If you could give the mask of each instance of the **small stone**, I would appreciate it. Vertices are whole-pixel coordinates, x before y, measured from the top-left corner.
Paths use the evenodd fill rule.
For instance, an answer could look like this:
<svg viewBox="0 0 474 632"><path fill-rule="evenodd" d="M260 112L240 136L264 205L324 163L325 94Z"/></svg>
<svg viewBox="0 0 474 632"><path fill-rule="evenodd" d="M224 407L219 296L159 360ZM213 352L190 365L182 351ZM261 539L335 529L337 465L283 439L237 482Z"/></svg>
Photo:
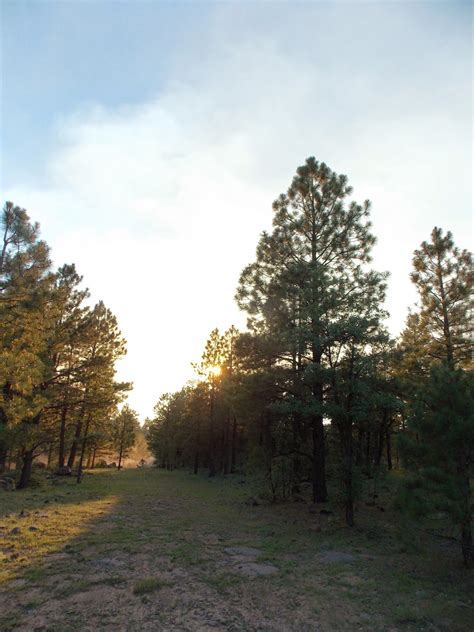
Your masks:
<svg viewBox="0 0 474 632"><path fill-rule="evenodd" d="M10 532L11 535L17 535L21 533L21 529L18 527L14 527Z"/></svg>
<svg viewBox="0 0 474 632"><path fill-rule="evenodd" d="M39 529L38 528L34 526L30 526L29 529L29 531L39 531Z"/></svg>

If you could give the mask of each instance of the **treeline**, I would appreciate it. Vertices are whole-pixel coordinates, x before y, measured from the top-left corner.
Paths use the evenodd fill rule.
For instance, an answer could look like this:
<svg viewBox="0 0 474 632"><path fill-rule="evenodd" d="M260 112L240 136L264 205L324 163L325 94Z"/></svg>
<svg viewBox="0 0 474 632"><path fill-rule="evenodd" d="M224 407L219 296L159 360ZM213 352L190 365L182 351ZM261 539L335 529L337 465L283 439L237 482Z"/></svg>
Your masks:
<svg viewBox="0 0 474 632"><path fill-rule="evenodd" d="M125 406L119 414L118 406L132 385L115 381L115 362L126 353L125 342L113 314L101 301L93 306L88 305L89 294L74 266L67 264L53 272L47 244L39 238L39 224L33 224L25 210L8 201L2 210L0 244L0 474L13 468L21 471L18 482L18 488L25 488L30 480L34 459L41 454L46 455L48 465L61 473L70 473L76 467L78 482L85 465L93 466L99 456L113 452L122 460L131 446L138 424L136 413Z"/></svg>
<svg viewBox="0 0 474 632"><path fill-rule="evenodd" d="M211 333L200 363L195 367L200 379L175 393L163 395L155 408L155 417L146 424L149 445L159 467L206 469L210 476L221 473L260 471L274 500L299 492L302 483L311 482L313 502L327 502L330 493L342 497L347 525L354 525L354 504L362 478L376 480L383 468L405 467L405 493L399 501L419 512L445 511L459 528L465 562L474 560L472 537L472 500L470 491L474 446L471 304L472 255L455 247L451 234L436 228L414 253L412 279L419 293L419 302L409 314L404 332L394 341L386 330L384 303L388 274L371 268L371 252L375 242L369 217L370 203L356 204L346 176L337 174L311 157L297 171L287 192L279 196L273 204L273 230L260 236L254 261L242 271L236 297L239 307L248 314L248 332L240 333L234 327L221 335L217 329Z"/></svg>

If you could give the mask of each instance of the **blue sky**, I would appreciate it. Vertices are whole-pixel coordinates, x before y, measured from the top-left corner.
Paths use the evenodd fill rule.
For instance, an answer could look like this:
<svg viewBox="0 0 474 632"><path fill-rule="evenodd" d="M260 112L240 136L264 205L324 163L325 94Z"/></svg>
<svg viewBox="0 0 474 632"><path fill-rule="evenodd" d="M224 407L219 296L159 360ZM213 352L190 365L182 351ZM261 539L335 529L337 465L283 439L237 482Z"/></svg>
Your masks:
<svg viewBox="0 0 474 632"><path fill-rule="evenodd" d="M209 330L246 322L232 302L239 272L252 259L260 230L270 227L272 200L288 186L296 168L310 154L349 177L357 200L372 199L374 231L378 238L373 265L391 272L387 304L392 332L397 333L416 297L408 279L412 252L436 224L452 230L459 245L472 248L472 4L451 2L192 2L2 2L1 179L2 196L24 206L41 225L56 262L75 261L95 299L102 298L116 314L129 344L129 355L120 368L121 377L135 381L131 402L144 417L162 392L179 387L192 373L189 363L198 359Z"/></svg>

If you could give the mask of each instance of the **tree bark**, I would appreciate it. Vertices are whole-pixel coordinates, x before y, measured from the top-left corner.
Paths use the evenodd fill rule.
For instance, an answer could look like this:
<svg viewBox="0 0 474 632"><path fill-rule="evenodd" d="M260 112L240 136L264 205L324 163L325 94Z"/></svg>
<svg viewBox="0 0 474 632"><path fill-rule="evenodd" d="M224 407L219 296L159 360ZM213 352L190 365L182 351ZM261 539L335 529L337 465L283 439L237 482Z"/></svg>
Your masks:
<svg viewBox="0 0 474 632"><path fill-rule="evenodd" d="M86 447L88 432L91 419L91 413L87 417L86 426L85 424L84 434L82 442L80 457L77 474L77 483L81 483L82 477L83 463Z"/></svg>
<svg viewBox="0 0 474 632"><path fill-rule="evenodd" d="M52 441L50 441L48 453L47 464L47 468L49 469L51 468L52 458L53 446L54 442Z"/></svg>
<svg viewBox="0 0 474 632"><path fill-rule="evenodd" d="M472 521L471 494L470 486L468 458L467 454L463 451L460 456L457 468L457 472L461 483L460 488L462 496L462 510L461 533L461 545L464 564L469 567L474 564L474 551L471 525Z"/></svg>
<svg viewBox="0 0 474 632"><path fill-rule="evenodd" d="M350 527L354 526L354 495L353 472L353 446L352 427L343 432L344 436L342 440L344 455L344 482L346 495L345 502L345 514L346 524Z"/></svg>
<svg viewBox="0 0 474 632"><path fill-rule="evenodd" d="M8 447L7 442L0 439L0 473L4 472L6 468L6 464L8 453ZM2 391L2 399L6 402L12 399L12 386L10 382L6 382L3 386ZM5 430L7 427L8 419L4 408L0 406L0 424Z"/></svg>
<svg viewBox="0 0 474 632"><path fill-rule="evenodd" d="M236 450L237 428L237 422L235 414L233 417L232 435L231 456L231 463L230 472L235 474L236 468Z"/></svg>
<svg viewBox="0 0 474 632"><path fill-rule="evenodd" d="M210 414L209 437L209 456L208 460L209 464L209 477L214 477L216 473L215 462L215 456L214 423L215 406L214 397L214 384L213 381L211 385L210 404Z"/></svg>
<svg viewBox="0 0 474 632"><path fill-rule="evenodd" d="M392 460L391 439L391 433L389 428L386 432L386 446L387 464L388 470L392 470L393 468Z"/></svg>
<svg viewBox="0 0 474 632"><path fill-rule="evenodd" d="M67 466L72 469L73 467L76 456L80 438L81 436L85 411L85 402L84 402L81 409L78 420L76 424L75 432L73 441L71 447L69 456Z"/></svg>
<svg viewBox="0 0 474 632"><path fill-rule="evenodd" d="M325 444L323 419L322 415L313 417L312 427L313 449L312 455L313 459L312 478L313 502L318 503L326 502L328 498L326 482L325 461Z"/></svg>
<svg viewBox="0 0 474 632"><path fill-rule="evenodd" d="M65 461L65 435L66 423L68 408L67 406L63 406L61 413L60 427L59 440L58 463L58 468L64 467Z"/></svg>
<svg viewBox="0 0 474 632"><path fill-rule="evenodd" d="M355 465L359 467L362 465L362 449L364 437L364 432L360 427L357 434L357 440L355 454Z"/></svg>
<svg viewBox="0 0 474 632"><path fill-rule="evenodd" d="M366 441L365 458L365 462L366 474L368 478L372 477L371 451L371 432L369 429L366 434Z"/></svg>
<svg viewBox="0 0 474 632"><path fill-rule="evenodd" d="M299 441L301 422L300 415L296 413L293 413L292 418L292 441L293 447L292 470L292 485L291 492L296 494L300 492L300 488L299 484L301 479L301 462L299 454L299 447L300 449Z"/></svg>
<svg viewBox="0 0 474 632"><path fill-rule="evenodd" d="M27 487L31 479L32 468L34 456L34 449L25 450L22 455L22 459L23 463L21 471L20 480L18 485L18 489L23 489Z"/></svg>
<svg viewBox="0 0 474 632"><path fill-rule="evenodd" d="M384 429L385 425L383 424L380 428L378 433L377 442L377 448L375 456L375 465L377 468L380 467L382 459L384 444L385 431Z"/></svg>

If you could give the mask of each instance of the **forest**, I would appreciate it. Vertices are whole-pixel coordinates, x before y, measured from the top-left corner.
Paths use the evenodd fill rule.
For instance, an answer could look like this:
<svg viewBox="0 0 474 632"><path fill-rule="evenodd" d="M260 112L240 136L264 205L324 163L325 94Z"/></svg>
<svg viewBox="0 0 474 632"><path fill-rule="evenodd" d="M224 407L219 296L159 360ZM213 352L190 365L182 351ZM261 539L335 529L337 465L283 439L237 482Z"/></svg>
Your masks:
<svg viewBox="0 0 474 632"><path fill-rule="evenodd" d="M197 476L232 480L233 474L258 482L254 504L309 500L324 512L328 502L339 510L348 530L356 526L362 490L370 489L369 503L377 507L381 485L396 471L397 484L390 488L390 502L396 511L418 517L440 515L452 525L459 555L467 567L474 563L472 482L474 446L472 339L472 254L456 247L450 230L436 226L421 244L414 244L412 277L419 299L407 315L405 328L396 339L389 333L384 300L390 273L373 269L371 253L377 237L372 232L369 201L355 202L349 180L310 156L297 170L287 191L273 201L273 228L259 236L254 260L243 269L236 290L236 302L248 317L246 331L212 329L201 358L193 364L197 377L176 392L163 394L143 429L157 469L191 471ZM40 237L39 228L26 210L7 201L2 210L0 254L0 383L0 485L4 490L29 488L36 467L81 481L85 471L117 462L119 470L141 431L137 413L125 403L132 384L116 381L115 364L126 352L126 344L113 313L101 301L94 305L73 263L53 269L48 246Z"/></svg>
<svg viewBox="0 0 474 632"><path fill-rule="evenodd" d="M97 465L105 454L116 453L119 467L128 450L133 446L139 427L138 416L126 405L118 409L132 385L115 381L115 362L126 353L126 343L118 327L116 318L101 301L92 306L88 302L89 292L81 286L82 279L73 264L65 264L53 272L48 245L40 239L38 224L31 221L26 211L8 201L2 209L0 269L0 320L1 324L0 371L2 394L0 409L0 474L16 469L20 472L16 486L21 490L29 485L34 459L46 454L45 466L69 476L74 468L79 483L84 467ZM4 487L12 484L5 477L1 480Z"/></svg>
<svg viewBox="0 0 474 632"><path fill-rule="evenodd" d="M260 235L254 260L242 271L236 293L237 305L248 314L248 331L241 332L232 327L222 333L212 329L200 361L194 365L199 379L174 393L163 394L155 408L155 417L144 424L150 448L160 468L192 468L195 474L205 469L210 477L243 471L259 477L268 497L274 502L298 496L309 483L313 503L325 503L331 495L342 505L347 526L352 527L356 521L354 507L364 484L370 481L375 505L378 484L393 468L403 472L402 482L392 501L418 515L445 512L455 526L465 565L474 562L471 486L474 449L474 390L472 358L472 254L456 247L451 233L437 226L414 251L411 277L420 298L407 315L406 326L397 339L387 330L384 302L389 273L371 268L371 252L376 239L371 230L370 201L354 202L348 180L311 156L298 169L288 189L273 202L273 231Z"/></svg>

